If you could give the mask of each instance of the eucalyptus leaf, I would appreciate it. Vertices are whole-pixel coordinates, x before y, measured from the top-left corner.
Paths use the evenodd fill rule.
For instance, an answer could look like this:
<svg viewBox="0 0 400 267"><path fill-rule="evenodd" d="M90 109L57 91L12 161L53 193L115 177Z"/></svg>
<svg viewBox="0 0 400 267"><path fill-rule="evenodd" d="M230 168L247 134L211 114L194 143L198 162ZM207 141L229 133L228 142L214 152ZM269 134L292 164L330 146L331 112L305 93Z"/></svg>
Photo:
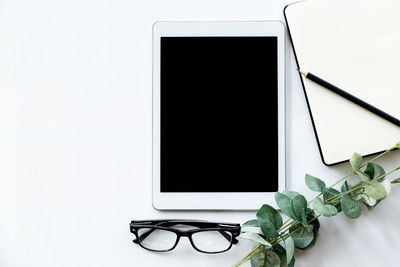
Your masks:
<svg viewBox="0 0 400 267"><path fill-rule="evenodd" d="M357 197L361 197L360 198L366 205L371 207L376 205L377 201L377 200L365 194L361 194Z"/></svg>
<svg viewBox="0 0 400 267"><path fill-rule="evenodd" d="M334 206L330 205L325 205L321 199L320 198L316 198L315 200L314 198L313 205L314 209L317 213L327 217L335 216L338 212L336 208Z"/></svg>
<svg viewBox="0 0 400 267"><path fill-rule="evenodd" d="M349 191L349 187L347 181L346 181L342 184L341 188L341 192L343 193Z"/></svg>
<svg viewBox="0 0 400 267"><path fill-rule="evenodd" d="M318 178L315 177L308 174L305 175L305 180L306 184L310 190L318 192L323 192L326 186L325 182L324 182Z"/></svg>
<svg viewBox="0 0 400 267"><path fill-rule="evenodd" d="M288 267L287 261L286 258L286 251L284 247L283 247L278 243L276 243L273 247L273 252L275 252L278 256L280 260L280 267Z"/></svg>
<svg viewBox="0 0 400 267"><path fill-rule="evenodd" d="M307 214L307 220L312 222L310 222L310 225L314 226L313 227L314 232L315 230L318 231L320 227L320 224L318 218L316 218L316 216L315 212L311 209L307 208L306 212Z"/></svg>
<svg viewBox="0 0 400 267"><path fill-rule="evenodd" d="M271 251L267 250L261 250L263 251L257 253L256 255L252 257L250 262L252 267L280 267L280 260L277 254Z"/></svg>
<svg viewBox="0 0 400 267"><path fill-rule="evenodd" d="M376 199L377 200L385 198L387 194L386 193L385 187L379 183L375 181L372 181L365 185L365 194L372 198Z"/></svg>
<svg viewBox="0 0 400 267"><path fill-rule="evenodd" d="M313 225L311 224L307 225L303 225L304 229L304 230L309 231L313 231Z"/></svg>
<svg viewBox="0 0 400 267"><path fill-rule="evenodd" d="M265 251L265 255L266 261L268 265L265 266L272 267L280 267L280 260L278 256L275 252L269 251Z"/></svg>
<svg viewBox="0 0 400 267"><path fill-rule="evenodd" d="M259 227L259 223L258 223L257 219L252 219L254 220L250 220L246 222L241 226L243 227Z"/></svg>
<svg viewBox="0 0 400 267"><path fill-rule="evenodd" d="M326 188L323 193L323 200L325 201L334 197L340 194L340 192L333 188ZM335 208L339 211L337 212L341 212L341 209L340 198L338 198L334 200L331 200L329 204L335 206Z"/></svg>
<svg viewBox="0 0 400 267"><path fill-rule="evenodd" d="M307 202L304 196L300 195L296 195L291 201L291 212L295 220L303 224L303 225L307 225L306 211L307 207Z"/></svg>
<svg viewBox="0 0 400 267"><path fill-rule="evenodd" d="M239 236L239 238L247 239L253 241L254 241L263 245L268 248L272 247L270 243L268 242L258 234L253 232L242 232Z"/></svg>
<svg viewBox="0 0 400 267"><path fill-rule="evenodd" d="M361 166L363 159L361 155L357 153L354 153L351 158L350 161L351 166L353 170L359 170Z"/></svg>
<svg viewBox="0 0 400 267"><path fill-rule="evenodd" d="M370 177L366 174L360 171L356 170L354 170L355 174L357 174L357 175L360 179L361 181L366 182L367 182L371 180Z"/></svg>
<svg viewBox="0 0 400 267"><path fill-rule="evenodd" d="M390 180L385 178L386 179L383 179L380 183L385 189L386 192L386 196L389 195L390 191L391 193L391 185L392 185Z"/></svg>
<svg viewBox="0 0 400 267"><path fill-rule="evenodd" d="M258 248L255 253L250 259L251 267L265 267L267 266L265 260L264 248L262 247L260 248Z"/></svg>
<svg viewBox="0 0 400 267"><path fill-rule="evenodd" d="M314 238L314 233L315 232L306 230L304 227L301 229L299 231L297 227L293 227L289 229L289 231L293 240L295 247L302 249L306 248L312 242Z"/></svg>
<svg viewBox="0 0 400 267"><path fill-rule="evenodd" d="M282 225L282 218L280 214L272 207L268 205L264 204L258 211L256 215L257 219L262 231L266 237L273 238L279 235L278 230Z"/></svg>
<svg viewBox="0 0 400 267"><path fill-rule="evenodd" d="M359 202L353 200L350 194L344 194L341 199L341 206L343 211L346 216L352 219L356 219L357 218L361 215L362 209L362 208Z"/></svg>
<svg viewBox="0 0 400 267"><path fill-rule="evenodd" d="M277 204L284 214L293 219L294 219L294 217L291 212L291 198L284 194L279 192L275 193L275 200Z"/></svg>
<svg viewBox="0 0 400 267"><path fill-rule="evenodd" d="M312 229L314 236L312 242L307 246L303 248L297 248L301 250L306 250L313 247L315 244L318 238L318 234L320 226L320 224L318 218L316 218L316 216L315 212L310 209L307 209L306 214L307 212L307 220L310 221L310 226L314 227Z"/></svg>
<svg viewBox="0 0 400 267"><path fill-rule="evenodd" d="M367 165L365 171L364 169L364 173L368 175L370 179L374 179L380 177L382 177L376 180L379 182L380 182L385 178L380 176L386 175L385 174L385 172L383 168L379 165L375 163L371 162L370 161Z"/></svg>
<svg viewBox="0 0 400 267"><path fill-rule="evenodd" d="M285 189L282 191L282 195L283 194L290 198L291 199L292 199L297 196L300 195L298 192L293 191L289 191Z"/></svg>
<svg viewBox="0 0 400 267"><path fill-rule="evenodd" d="M293 256L291 261L288 263L288 267L294 267L295 263L295 257Z"/></svg>
<svg viewBox="0 0 400 267"><path fill-rule="evenodd" d="M294 242L291 236L290 236L284 241L285 245L286 253L286 259L288 265L291 261L293 257L294 253Z"/></svg>

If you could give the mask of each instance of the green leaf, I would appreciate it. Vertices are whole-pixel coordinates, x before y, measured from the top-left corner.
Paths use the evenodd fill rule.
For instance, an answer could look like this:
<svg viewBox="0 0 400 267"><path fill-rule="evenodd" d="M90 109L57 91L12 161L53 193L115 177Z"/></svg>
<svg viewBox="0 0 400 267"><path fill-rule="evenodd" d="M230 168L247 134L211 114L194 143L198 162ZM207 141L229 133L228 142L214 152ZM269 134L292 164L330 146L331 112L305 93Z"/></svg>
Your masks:
<svg viewBox="0 0 400 267"><path fill-rule="evenodd" d="M364 203L365 204L368 206L372 207L376 205L377 201L377 200L365 194L360 194L356 197L360 197Z"/></svg>
<svg viewBox="0 0 400 267"><path fill-rule="evenodd" d="M275 200L277 204L284 214L293 219L295 219L294 218L291 212L291 198L284 194L279 192L275 193Z"/></svg>
<svg viewBox="0 0 400 267"><path fill-rule="evenodd" d="M371 162L370 161L367 165L365 170L364 173L368 175L370 179L374 179L380 177L382 178L376 180L379 182L380 182L385 178L383 177L382 177L385 173L384 169L379 165L375 163Z"/></svg>
<svg viewBox="0 0 400 267"><path fill-rule="evenodd" d="M313 191L319 192L323 192L326 186L325 182L317 178L310 175L306 174L305 178L305 182L309 189Z"/></svg>
<svg viewBox="0 0 400 267"><path fill-rule="evenodd" d="M257 215L257 219L262 231L266 237L273 238L279 235L278 231L277 231L282 225L282 218L280 214L272 207L268 205L264 204L258 211L256 215Z"/></svg>
<svg viewBox="0 0 400 267"><path fill-rule="evenodd" d="M307 208L306 212L307 214L307 221L311 221L310 224L311 225L313 226L313 230L316 231L314 230L318 231L320 227L320 224L318 218L316 218L316 216L315 212L311 209Z"/></svg>
<svg viewBox="0 0 400 267"><path fill-rule="evenodd" d="M355 170L354 173L359 177L361 181L366 182L370 181L370 180L369 176L362 172L357 170Z"/></svg>
<svg viewBox="0 0 400 267"><path fill-rule="evenodd" d="M290 236L284 241L285 245L286 253L286 259L288 265L292 259L292 258L294 254L294 242L291 236Z"/></svg>
<svg viewBox="0 0 400 267"><path fill-rule="evenodd" d="M362 208L359 202L353 200L351 196L348 194L344 194L341 199L341 206L343 211L346 216L352 219L354 219L358 218L361 214Z"/></svg>
<svg viewBox="0 0 400 267"><path fill-rule="evenodd" d="M389 195L390 191L391 193L391 185L392 185L390 180L385 178L386 179L383 179L380 183L385 189L386 192L386 196Z"/></svg>
<svg viewBox="0 0 400 267"><path fill-rule="evenodd" d="M289 231L291 234L295 247L302 249L306 248L312 242L314 238L314 234L313 231L310 231L304 228L297 230L299 228L295 227L291 227L289 230Z"/></svg>
<svg viewBox="0 0 400 267"><path fill-rule="evenodd" d="M320 198L316 198L313 202L313 205L314 209L317 213L327 217L335 216L338 212L336 208L334 206L330 205L325 205L321 199Z"/></svg>
<svg viewBox="0 0 400 267"><path fill-rule="evenodd" d="M278 243L276 243L273 247L273 252L275 252L278 256L280 260L280 267L288 267L286 257L286 252L285 248L284 248Z"/></svg>
<svg viewBox="0 0 400 267"><path fill-rule="evenodd" d="M252 267L280 267L280 260L277 254L271 251L262 249L258 249L261 251L257 253L256 254L256 255L252 257L250 262Z"/></svg>
<svg viewBox="0 0 400 267"><path fill-rule="evenodd" d="M268 248L272 247L270 243L268 242L258 234L253 232L243 232L237 237L241 238L246 239L253 241L254 241L263 245Z"/></svg>
<svg viewBox="0 0 400 267"><path fill-rule="evenodd" d="M314 211L308 208L306 212L307 214L307 220L310 221L310 226L312 226L312 230L314 235L312 242L307 246L303 248L297 248L301 250L306 250L313 247L315 244L318 238L318 234L320 226L320 224L318 218L316 218L316 215Z"/></svg>
<svg viewBox="0 0 400 267"><path fill-rule="evenodd" d="M265 258L268 265L265 266L272 267L280 267L280 260L278 256L275 252L269 251L265 251Z"/></svg>
<svg viewBox="0 0 400 267"><path fill-rule="evenodd" d="M254 220L250 220L246 222L241 226L243 227L259 227L259 223L258 223L257 219L252 219Z"/></svg>
<svg viewBox="0 0 400 267"><path fill-rule="evenodd" d="M341 192L343 193L349 191L349 187L347 181L346 181L342 184L341 188Z"/></svg>
<svg viewBox="0 0 400 267"><path fill-rule="evenodd" d="M333 188L326 188L323 193L323 200L325 201L334 197L340 194L340 192ZM334 200L331 200L329 204L335 206L335 207L339 213L340 211L341 213L341 209L340 198L338 198Z"/></svg>
<svg viewBox="0 0 400 267"><path fill-rule="evenodd" d="M307 208L307 202L304 196L300 195L296 195L291 201L291 212L295 220L303 224L303 225L307 225L306 212L305 212Z"/></svg>
<svg viewBox="0 0 400 267"><path fill-rule="evenodd" d="M267 267L265 260L264 248L262 247L260 248L258 248L255 253L250 259L251 267Z"/></svg>
<svg viewBox="0 0 400 267"><path fill-rule="evenodd" d="M291 261L289 262L288 267L294 267L295 263L295 257L293 256Z"/></svg>
<svg viewBox="0 0 400 267"><path fill-rule="evenodd" d="M359 197L361 199L369 211L371 211L380 203L382 199L376 199L371 197L364 193L357 195L357 197ZM386 192L386 197L391 191L391 182L389 179L385 178L379 183L382 185Z"/></svg>
<svg viewBox="0 0 400 267"><path fill-rule="evenodd" d="M283 194L290 198L291 199L292 199L297 196L300 195L298 192L293 191L289 191L285 189L282 191L282 195Z"/></svg>
<svg viewBox="0 0 400 267"><path fill-rule="evenodd" d="M351 158L350 160L350 164L351 164L353 170L359 170L361 166L363 159L361 155L357 153L354 153Z"/></svg>
<svg viewBox="0 0 400 267"><path fill-rule="evenodd" d="M375 181L372 181L365 185L365 194L372 198L376 199L377 200L382 199L386 197L386 191L384 186L379 183Z"/></svg>

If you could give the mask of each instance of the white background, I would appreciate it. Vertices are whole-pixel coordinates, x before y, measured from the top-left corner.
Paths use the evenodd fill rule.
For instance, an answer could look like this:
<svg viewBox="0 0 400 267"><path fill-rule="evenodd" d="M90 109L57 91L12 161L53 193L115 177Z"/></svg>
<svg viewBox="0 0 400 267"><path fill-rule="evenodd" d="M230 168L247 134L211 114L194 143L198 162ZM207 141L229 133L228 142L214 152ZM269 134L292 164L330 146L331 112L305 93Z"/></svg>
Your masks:
<svg viewBox="0 0 400 267"><path fill-rule="evenodd" d="M35 1L1 0L0 6L0 267L73 267L192 266L229 266L247 254L254 244L244 241L222 255L205 255L194 251L186 240L182 240L177 249L171 253L159 254L146 251L133 244L128 225L131 219L164 218L185 218L240 222L254 218L255 212L158 212L151 205L151 26L157 20L254 20L283 19L282 8L290 1L246 0L197 0L144 1L103 0ZM398 230L400 189L394 186L392 194L370 214L366 209L358 220L347 219L343 215L321 220L320 238L314 248L304 253L296 252L297 266L396 266L400 242ZM322 178L330 185L348 171L347 164L327 168L321 162L299 78L296 72L293 55L287 43L287 171L288 187L311 196L303 181L306 172ZM389 168L400 162L400 153L394 152L392 156L379 162Z"/></svg>

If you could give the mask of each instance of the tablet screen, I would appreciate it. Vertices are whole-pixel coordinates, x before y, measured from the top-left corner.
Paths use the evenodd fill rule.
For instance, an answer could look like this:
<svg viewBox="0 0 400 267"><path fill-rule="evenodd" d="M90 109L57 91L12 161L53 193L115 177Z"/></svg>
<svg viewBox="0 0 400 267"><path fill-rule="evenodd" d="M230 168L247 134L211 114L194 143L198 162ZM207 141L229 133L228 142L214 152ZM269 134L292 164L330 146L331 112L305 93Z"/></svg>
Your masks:
<svg viewBox="0 0 400 267"><path fill-rule="evenodd" d="M161 95L160 186L161 192L274 192L278 190L278 119L277 92L278 88L277 51L277 37L161 37Z"/></svg>

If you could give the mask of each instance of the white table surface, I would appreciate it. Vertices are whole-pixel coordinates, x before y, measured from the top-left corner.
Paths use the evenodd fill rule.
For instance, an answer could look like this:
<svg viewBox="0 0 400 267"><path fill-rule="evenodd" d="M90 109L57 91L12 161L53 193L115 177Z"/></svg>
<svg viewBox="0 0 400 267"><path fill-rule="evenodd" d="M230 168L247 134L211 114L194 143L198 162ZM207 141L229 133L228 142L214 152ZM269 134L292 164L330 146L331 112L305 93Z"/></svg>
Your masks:
<svg viewBox="0 0 400 267"><path fill-rule="evenodd" d="M141 0L82 0L56 1L46 0L28 1L2 0L0 7L0 267L66 267L199 266L229 266L245 255L254 245L243 240L228 252L220 255L207 255L195 252L187 241L181 242L174 252L162 254L148 252L133 244L128 225L131 219L158 218L195 218L222 221L244 222L255 217L255 212L162 212L152 209L151 201L151 26L156 20L254 20L283 19L282 9L289 1L253 0ZM312 266L398 266L397 254L400 249L400 240L398 230L400 189L395 186L390 197L371 213L364 210L362 218L352 221L341 214L337 217L321 220L320 238L314 248L304 253L296 253L297 267ZM287 43L287 173L288 187L311 196L302 181L306 172L322 178L330 184L345 173L348 167L345 163L335 167L326 167L321 162L299 78L296 72L293 54ZM396 152L381 162L386 167L393 167L400 159L400 154Z"/></svg>

